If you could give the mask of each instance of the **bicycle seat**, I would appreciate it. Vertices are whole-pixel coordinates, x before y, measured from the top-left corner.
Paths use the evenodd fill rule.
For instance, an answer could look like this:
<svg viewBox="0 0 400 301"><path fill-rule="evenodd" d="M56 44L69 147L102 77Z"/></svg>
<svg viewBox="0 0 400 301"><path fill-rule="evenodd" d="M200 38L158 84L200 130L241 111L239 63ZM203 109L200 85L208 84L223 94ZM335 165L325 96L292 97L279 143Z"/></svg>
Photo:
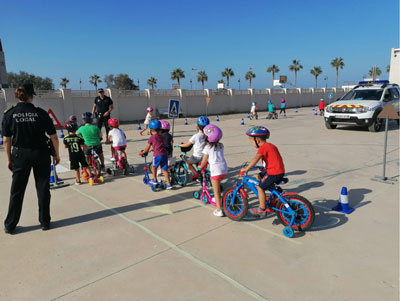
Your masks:
<svg viewBox="0 0 400 301"><path fill-rule="evenodd" d="M187 153L188 152L192 149L193 145L193 143L191 146L187 147L180 147L181 151L182 152Z"/></svg>
<svg viewBox="0 0 400 301"><path fill-rule="evenodd" d="M284 177L284 179L283 177L280 181L276 181L275 184L279 185L283 185L289 182L289 179Z"/></svg>

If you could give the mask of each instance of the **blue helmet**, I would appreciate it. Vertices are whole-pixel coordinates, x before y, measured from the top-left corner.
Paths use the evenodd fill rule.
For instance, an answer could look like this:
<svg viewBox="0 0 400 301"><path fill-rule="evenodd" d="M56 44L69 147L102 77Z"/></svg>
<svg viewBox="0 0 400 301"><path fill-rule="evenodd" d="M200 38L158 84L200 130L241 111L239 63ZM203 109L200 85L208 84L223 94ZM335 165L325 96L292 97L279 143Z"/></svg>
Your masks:
<svg viewBox="0 0 400 301"><path fill-rule="evenodd" d="M252 105L256 105L256 102L254 101L253 100Z"/></svg>
<svg viewBox="0 0 400 301"><path fill-rule="evenodd" d="M150 129L157 130L161 129L161 122L158 120L156 119L154 119L150 121L149 126Z"/></svg>
<svg viewBox="0 0 400 301"><path fill-rule="evenodd" d="M208 117L204 116L200 116L197 120L197 124L200 126L206 127L205 126L209 125L210 122Z"/></svg>
<svg viewBox="0 0 400 301"><path fill-rule="evenodd" d="M272 104L272 102L270 98L268 101L268 104Z"/></svg>
<svg viewBox="0 0 400 301"><path fill-rule="evenodd" d="M82 114L82 118L84 122L88 123L92 123L93 121L92 113L88 112L86 112Z"/></svg>
<svg viewBox="0 0 400 301"><path fill-rule="evenodd" d="M267 139L270 137L270 131L266 128L262 126L257 126L250 128L246 133L246 135L251 136L255 138L257 137Z"/></svg>

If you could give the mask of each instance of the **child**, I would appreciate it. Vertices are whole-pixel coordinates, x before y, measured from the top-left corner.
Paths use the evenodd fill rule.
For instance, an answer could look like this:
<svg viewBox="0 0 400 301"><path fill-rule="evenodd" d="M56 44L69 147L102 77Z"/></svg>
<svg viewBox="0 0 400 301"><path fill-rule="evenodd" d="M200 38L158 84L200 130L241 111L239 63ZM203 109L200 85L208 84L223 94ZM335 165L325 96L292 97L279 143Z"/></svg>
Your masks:
<svg viewBox="0 0 400 301"><path fill-rule="evenodd" d="M111 129L108 134L108 140L113 142L112 143L113 155L114 161L116 156L115 153L119 150L121 151L121 155L126 161L127 163L127 156L125 150L127 146L126 136L123 130L119 129L119 123L118 119L114 118L112 118L108 120L108 123ZM119 160L117 163L121 170L125 167L123 165L122 167L122 162Z"/></svg>
<svg viewBox="0 0 400 301"><path fill-rule="evenodd" d="M75 171L75 180L76 178L75 185L81 185L80 174L80 165L92 179L92 175L84 154L81 147L84 143L84 139L76 134L77 129L78 127L76 123L70 121L65 124L66 131L67 129L68 134L63 141L65 148L68 148L70 164L70 169Z"/></svg>
<svg viewBox="0 0 400 301"><path fill-rule="evenodd" d="M207 165L207 161L210 165L210 169L212 186L213 188L215 201L217 209L212 213L216 216L220 217L224 216L224 215L221 209L221 188L220 182L226 178L227 172L227 164L224 157L224 148L223 144L219 142L223 135L221 129L214 125L210 124L204 128L204 134L206 137L206 145L203 150L203 158L199 169L204 169Z"/></svg>
<svg viewBox="0 0 400 301"><path fill-rule="evenodd" d="M92 113L88 112L84 112L82 116L83 122L84 120L84 125L79 128L76 133L83 137L85 146L84 148L84 152L88 161L90 161L91 149L94 148L100 159L101 164L101 168L104 169L104 156L101 143L102 135L100 129L96 126L92 124L93 120Z"/></svg>
<svg viewBox="0 0 400 301"><path fill-rule="evenodd" d="M140 131L140 135L142 136L144 131L148 130L149 125L149 124L153 118L152 113L153 115L153 108L148 106L147 111L148 112L145 118L144 124L144 128ZM150 135L150 131L148 131L147 134L148 135Z"/></svg>
<svg viewBox="0 0 400 301"><path fill-rule="evenodd" d="M250 119L256 118L254 119L258 120L258 116L257 112L258 108L256 105L256 102L252 102L252 104L250 112Z"/></svg>
<svg viewBox="0 0 400 301"><path fill-rule="evenodd" d="M324 109L326 105L324 102L324 99L320 99L319 108L321 117L324 113Z"/></svg>
<svg viewBox="0 0 400 301"><path fill-rule="evenodd" d="M259 178L260 182L257 188L259 196L259 208L250 209L252 214L260 216L265 216L268 211L266 207L266 199L265 190L270 187L273 183L278 182L284 177L285 171L283 161L278 149L275 145L266 142L270 135L269 129L261 126L256 126L246 132L252 145L258 149L256 156L252 160L247 167L241 169L241 173L248 172L261 158L265 163L265 170L259 174Z"/></svg>
<svg viewBox="0 0 400 301"><path fill-rule="evenodd" d="M205 145L204 135L203 130L205 126L209 125L209 121L208 117L204 116L200 116L197 120L197 127L198 133L192 136L187 143L181 144L178 146L183 147L189 147L193 144L193 153L186 162L187 166L191 171L193 175L191 180L195 180L199 178L199 174L193 164L197 164L202 161L203 153L203 149Z"/></svg>
<svg viewBox="0 0 400 301"><path fill-rule="evenodd" d="M270 119L276 116L275 109L274 105L271 100L268 100L268 114L267 118Z"/></svg>
<svg viewBox="0 0 400 301"><path fill-rule="evenodd" d="M284 113L284 117L286 117L286 109L285 111L286 105L286 101L287 100L283 99L281 101L281 105L280 114L281 116L282 112Z"/></svg>
<svg viewBox="0 0 400 301"><path fill-rule="evenodd" d="M170 129L170 125L168 121L161 120L161 135L163 136L166 149L168 153L168 156L169 162L172 157L173 151L173 138L171 134L169 133Z"/></svg>
<svg viewBox="0 0 400 301"><path fill-rule="evenodd" d="M151 120L149 124L149 128L152 136L149 138L148 143L144 150L141 152L148 153L152 147L153 151L153 159L152 170L153 180L150 181L150 183L155 185L158 184L157 179L157 174L156 172L158 167L161 166L162 171L165 177L167 184L167 189L172 189L170 182L168 171L168 153L165 145L163 136L160 134L161 130L161 122L158 120Z"/></svg>

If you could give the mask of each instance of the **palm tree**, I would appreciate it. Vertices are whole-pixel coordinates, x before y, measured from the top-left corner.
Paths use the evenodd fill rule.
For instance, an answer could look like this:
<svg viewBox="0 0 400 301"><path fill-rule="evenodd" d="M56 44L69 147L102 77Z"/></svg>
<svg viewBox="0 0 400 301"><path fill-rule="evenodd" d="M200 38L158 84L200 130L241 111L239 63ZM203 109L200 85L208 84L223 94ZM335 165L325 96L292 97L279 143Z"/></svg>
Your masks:
<svg viewBox="0 0 400 301"><path fill-rule="evenodd" d="M180 80L181 78L185 78L184 71L179 68L176 69L171 72L171 79L173 80L177 80L178 85L180 86Z"/></svg>
<svg viewBox="0 0 400 301"><path fill-rule="evenodd" d="M375 76L380 76L382 73L379 67L372 67L369 71L368 75L369 74L372 78L374 75L374 68L375 70Z"/></svg>
<svg viewBox="0 0 400 301"><path fill-rule="evenodd" d="M273 85L273 81L275 80L275 74L279 72L280 71L278 66L273 64L272 66L269 66L267 70L266 71L266 72L271 73L272 73L272 83Z"/></svg>
<svg viewBox="0 0 400 301"><path fill-rule="evenodd" d="M68 85L69 81L68 79L64 77L65 78L61 78L60 86L62 86L65 90L67 87L67 83Z"/></svg>
<svg viewBox="0 0 400 301"><path fill-rule="evenodd" d="M390 65L387 65L386 72L389 73L390 73Z"/></svg>
<svg viewBox="0 0 400 301"><path fill-rule="evenodd" d="M250 81L249 82L250 89L252 89L252 81L254 77L255 79L256 75L256 74L251 71L248 71L245 75L245 79Z"/></svg>
<svg viewBox="0 0 400 301"><path fill-rule="evenodd" d="M102 82L100 78L100 76L99 76L95 74L95 75L90 76L90 84L91 84L95 86L95 90L97 91L98 83Z"/></svg>
<svg viewBox="0 0 400 301"><path fill-rule="evenodd" d="M205 71L199 71L197 77L197 81L202 83L202 88L204 91L204 82L207 81L208 81L208 76Z"/></svg>
<svg viewBox="0 0 400 301"><path fill-rule="evenodd" d="M224 71L221 73L222 77L226 77L227 81L227 88L229 88L229 78L233 76L234 76L234 71L230 68L226 67Z"/></svg>
<svg viewBox="0 0 400 301"><path fill-rule="evenodd" d="M152 89L154 90L154 89L157 85L157 79L153 77L150 77L147 81L147 85L151 86Z"/></svg>
<svg viewBox="0 0 400 301"><path fill-rule="evenodd" d="M338 80L339 72L339 68L342 69L345 65L343 61L343 58L339 57L340 58L336 58L331 61L331 66L335 68L336 70L336 89L338 86Z"/></svg>
<svg viewBox="0 0 400 301"><path fill-rule="evenodd" d="M303 69L303 67L298 60L293 60L292 63L293 64L289 66L289 70L294 72L295 79L294 86L296 89L297 85L297 72L302 69Z"/></svg>
<svg viewBox="0 0 400 301"><path fill-rule="evenodd" d="M315 88L317 88L317 80L319 75L322 74L322 70L320 66L315 66L314 68L310 70L310 72L315 78Z"/></svg>

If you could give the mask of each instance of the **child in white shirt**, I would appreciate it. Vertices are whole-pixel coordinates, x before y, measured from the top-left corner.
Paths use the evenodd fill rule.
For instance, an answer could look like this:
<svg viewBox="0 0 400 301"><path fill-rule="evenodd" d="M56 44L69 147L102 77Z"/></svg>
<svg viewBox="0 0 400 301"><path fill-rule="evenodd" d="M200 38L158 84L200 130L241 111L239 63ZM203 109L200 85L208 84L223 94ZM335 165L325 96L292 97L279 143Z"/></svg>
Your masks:
<svg viewBox="0 0 400 301"><path fill-rule="evenodd" d="M140 131L140 135L142 136L144 131L148 130L148 128L150 122L153 118L152 113L153 115L153 108L148 106L147 111L148 112L145 118L144 124L144 128ZM147 134L148 135L150 135L150 131L148 131Z"/></svg>

